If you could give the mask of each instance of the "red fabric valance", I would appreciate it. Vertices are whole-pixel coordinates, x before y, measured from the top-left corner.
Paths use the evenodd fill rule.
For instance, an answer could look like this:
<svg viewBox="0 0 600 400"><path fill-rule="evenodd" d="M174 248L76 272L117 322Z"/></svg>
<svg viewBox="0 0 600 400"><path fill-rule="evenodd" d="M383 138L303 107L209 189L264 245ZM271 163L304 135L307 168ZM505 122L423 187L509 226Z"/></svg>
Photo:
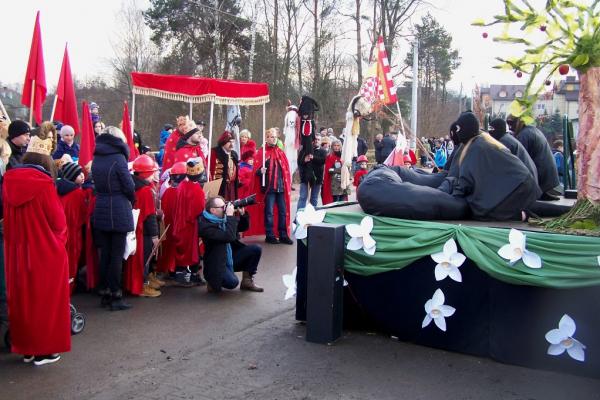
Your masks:
<svg viewBox="0 0 600 400"><path fill-rule="evenodd" d="M213 102L217 104L260 105L269 102L269 89L267 83L254 83L230 80L215 79L200 77L132 72L133 93L152 96L191 103Z"/></svg>

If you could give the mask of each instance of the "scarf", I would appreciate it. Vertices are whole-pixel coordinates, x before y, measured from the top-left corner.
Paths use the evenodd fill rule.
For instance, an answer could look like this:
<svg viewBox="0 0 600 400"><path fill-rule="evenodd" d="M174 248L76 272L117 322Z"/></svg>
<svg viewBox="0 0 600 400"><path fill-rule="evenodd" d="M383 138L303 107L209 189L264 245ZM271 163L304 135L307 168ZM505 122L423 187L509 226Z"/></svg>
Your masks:
<svg viewBox="0 0 600 400"><path fill-rule="evenodd" d="M221 230L225 231L226 229L227 217L219 218L205 210L202 215L210 222L213 223L218 224ZM227 255L226 264L227 268L233 272L233 260L231 244L226 242L226 251Z"/></svg>

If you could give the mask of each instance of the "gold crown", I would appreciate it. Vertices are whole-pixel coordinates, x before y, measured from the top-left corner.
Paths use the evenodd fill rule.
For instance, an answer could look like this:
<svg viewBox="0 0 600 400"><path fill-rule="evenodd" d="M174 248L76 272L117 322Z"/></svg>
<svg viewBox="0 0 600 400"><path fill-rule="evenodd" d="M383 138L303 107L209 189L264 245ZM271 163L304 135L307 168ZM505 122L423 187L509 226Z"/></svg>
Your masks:
<svg viewBox="0 0 600 400"><path fill-rule="evenodd" d="M33 136L31 139L27 148L27 152L36 153L46 155L50 155L52 151L53 144L50 138L45 139L41 139L37 136Z"/></svg>
<svg viewBox="0 0 600 400"><path fill-rule="evenodd" d="M195 159L191 159L187 161L193 160L196 161L193 166L190 166L191 163L186 163L186 174L192 176L199 175L203 173L205 169L203 161L200 157Z"/></svg>

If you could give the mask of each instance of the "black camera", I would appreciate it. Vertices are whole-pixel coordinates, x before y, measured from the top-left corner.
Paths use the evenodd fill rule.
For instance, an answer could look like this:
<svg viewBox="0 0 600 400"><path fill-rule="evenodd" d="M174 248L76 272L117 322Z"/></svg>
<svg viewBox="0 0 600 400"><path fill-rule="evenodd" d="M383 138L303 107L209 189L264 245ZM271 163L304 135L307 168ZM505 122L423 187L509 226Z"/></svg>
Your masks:
<svg viewBox="0 0 600 400"><path fill-rule="evenodd" d="M236 208L240 208L255 204L256 202L256 193L251 195L244 198L235 200L231 202L235 209Z"/></svg>

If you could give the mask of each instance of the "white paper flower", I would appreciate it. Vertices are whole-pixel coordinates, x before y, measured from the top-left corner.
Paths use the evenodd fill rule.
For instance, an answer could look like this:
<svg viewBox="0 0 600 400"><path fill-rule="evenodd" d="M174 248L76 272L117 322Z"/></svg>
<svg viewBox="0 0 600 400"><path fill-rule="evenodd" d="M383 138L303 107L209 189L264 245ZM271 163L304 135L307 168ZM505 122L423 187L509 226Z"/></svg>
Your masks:
<svg viewBox="0 0 600 400"><path fill-rule="evenodd" d="M573 336L576 330L576 325L574 320L565 313L558 324L558 329L553 329L546 333L545 338L550 344L547 351L547 354L555 356L563 354L566 350L569 356L574 359L581 362L585 361L585 348L587 347L577 340L573 338Z"/></svg>
<svg viewBox="0 0 600 400"><path fill-rule="evenodd" d="M451 238L444 244L442 252L430 255L437 264L435 268L435 277L437 281L442 280L449 276L453 280L457 282L462 282L462 277L459 268L467 258L462 254L457 252L457 246L453 238Z"/></svg>
<svg viewBox="0 0 600 400"><path fill-rule="evenodd" d="M526 249L526 236L521 232L515 229L511 229L509 235L509 244L504 245L498 250L498 254L502 257L509 260L510 265L513 265L522 258L524 264L528 267L536 269L542 267L542 261L539 255Z"/></svg>
<svg viewBox="0 0 600 400"><path fill-rule="evenodd" d="M431 322L433 320L436 326L441 330L445 332L446 330L446 324L445 317L450 317L455 313L456 309L448 305L444 305L445 297L441 289L437 289L432 298L427 301L424 306L426 313L426 315L422 323L422 328L427 327Z"/></svg>
<svg viewBox="0 0 600 400"><path fill-rule="evenodd" d="M597 258L599 266L600 266L600 256L597 257Z"/></svg>
<svg viewBox="0 0 600 400"><path fill-rule="evenodd" d="M282 278L283 282L287 289L284 298L284 300L288 300L296 295L296 282L297 268L295 267L291 274L285 274Z"/></svg>
<svg viewBox="0 0 600 400"><path fill-rule="evenodd" d="M305 239L307 236L307 230L309 225L321 223L324 219L326 214L325 210L316 211L314 207L309 203L304 209L298 212L296 217L297 225L294 231L295 239Z"/></svg>
<svg viewBox="0 0 600 400"><path fill-rule="evenodd" d="M351 238L347 245L347 250L358 250L362 248L368 255L374 255L376 250L376 241L371 237L370 233L373 227L373 219L369 216L365 216L359 225L355 224L350 224L346 225L346 230Z"/></svg>

